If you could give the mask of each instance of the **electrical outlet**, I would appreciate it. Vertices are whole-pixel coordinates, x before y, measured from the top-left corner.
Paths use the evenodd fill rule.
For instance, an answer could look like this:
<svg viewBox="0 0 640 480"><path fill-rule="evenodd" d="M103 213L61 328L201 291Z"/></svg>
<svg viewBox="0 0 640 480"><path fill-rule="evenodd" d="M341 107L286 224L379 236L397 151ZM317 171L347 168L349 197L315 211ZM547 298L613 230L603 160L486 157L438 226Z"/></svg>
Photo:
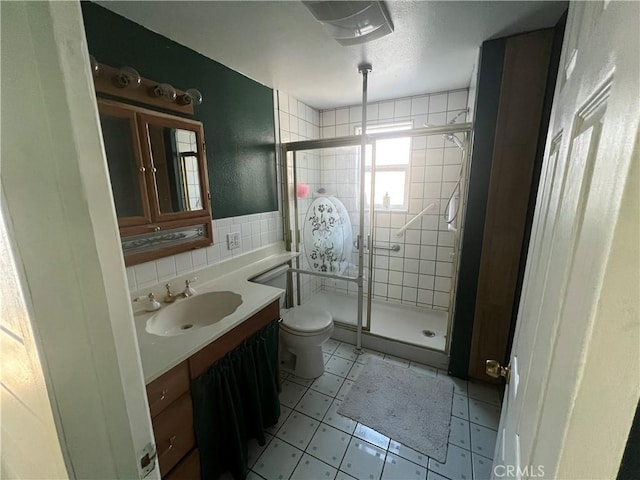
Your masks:
<svg viewBox="0 0 640 480"><path fill-rule="evenodd" d="M240 232L232 232L228 234L227 235L227 242L228 250L231 250L236 249L240 247Z"/></svg>

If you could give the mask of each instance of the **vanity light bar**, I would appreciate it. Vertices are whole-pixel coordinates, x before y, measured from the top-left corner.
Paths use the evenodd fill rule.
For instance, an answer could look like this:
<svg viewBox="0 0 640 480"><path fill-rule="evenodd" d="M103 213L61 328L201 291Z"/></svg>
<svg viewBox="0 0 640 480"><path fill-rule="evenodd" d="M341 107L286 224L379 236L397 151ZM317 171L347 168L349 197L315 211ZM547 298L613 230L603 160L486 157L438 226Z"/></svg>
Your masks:
<svg viewBox="0 0 640 480"><path fill-rule="evenodd" d="M143 77L132 67L117 68L97 62L94 57L90 56L91 69L94 79L94 85L97 92L116 97L123 98L144 104L151 105L163 109L194 115L194 105L200 105L203 100L201 92L194 88L183 91L175 88L167 83L160 83Z"/></svg>

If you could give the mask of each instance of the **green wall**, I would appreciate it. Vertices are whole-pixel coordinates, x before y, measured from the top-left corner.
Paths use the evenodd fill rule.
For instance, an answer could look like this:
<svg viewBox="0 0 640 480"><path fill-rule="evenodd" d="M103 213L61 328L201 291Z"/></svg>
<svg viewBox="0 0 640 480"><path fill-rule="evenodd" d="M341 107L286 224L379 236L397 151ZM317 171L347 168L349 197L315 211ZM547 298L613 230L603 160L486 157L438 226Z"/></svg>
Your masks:
<svg viewBox="0 0 640 480"><path fill-rule="evenodd" d="M89 50L98 61L115 67L130 66L138 70L143 77L170 84L179 89L198 88L204 96L203 104L195 107L195 114L191 117L202 122L204 126L213 218L221 218L278 210L277 191L273 94L272 90L194 51L90 2L82 2L82 9Z"/></svg>

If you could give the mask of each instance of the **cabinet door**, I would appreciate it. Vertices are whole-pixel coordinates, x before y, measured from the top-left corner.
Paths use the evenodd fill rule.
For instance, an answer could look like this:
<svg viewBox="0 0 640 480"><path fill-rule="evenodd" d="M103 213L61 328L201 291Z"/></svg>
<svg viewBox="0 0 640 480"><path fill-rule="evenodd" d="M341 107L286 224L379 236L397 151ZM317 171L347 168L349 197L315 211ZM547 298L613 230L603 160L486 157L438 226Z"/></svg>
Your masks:
<svg viewBox="0 0 640 480"><path fill-rule="evenodd" d="M155 222L163 222L206 215L210 212L208 181L205 158L202 125L198 122L138 113L143 153L151 167L153 183L148 191L152 214Z"/></svg>
<svg viewBox="0 0 640 480"><path fill-rule="evenodd" d="M119 226L124 227L147 224L151 222L151 215L148 198L145 175L149 172L143 162L139 137L137 133L136 117L134 112L103 103L99 100L98 105L110 179Z"/></svg>

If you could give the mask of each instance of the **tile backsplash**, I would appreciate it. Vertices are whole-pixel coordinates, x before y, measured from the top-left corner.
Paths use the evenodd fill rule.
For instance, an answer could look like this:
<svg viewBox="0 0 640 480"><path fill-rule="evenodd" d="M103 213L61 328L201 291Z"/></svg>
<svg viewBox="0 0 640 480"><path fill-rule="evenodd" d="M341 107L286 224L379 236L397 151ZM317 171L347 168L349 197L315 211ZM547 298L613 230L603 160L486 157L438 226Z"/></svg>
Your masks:
<svg viewBox="0 0 640 480"><path fill-rule="evenodd" d="M134 291L155 285L160 282L167 281L173 278L220 262L235 256L241 255L270 244L282 241L283 237L282 217L278 211L213 220L213 227L214 245L166 257L126 268L129 291ZM227 233L240 232L240 248L231 250L227 249Z"/></svg>

